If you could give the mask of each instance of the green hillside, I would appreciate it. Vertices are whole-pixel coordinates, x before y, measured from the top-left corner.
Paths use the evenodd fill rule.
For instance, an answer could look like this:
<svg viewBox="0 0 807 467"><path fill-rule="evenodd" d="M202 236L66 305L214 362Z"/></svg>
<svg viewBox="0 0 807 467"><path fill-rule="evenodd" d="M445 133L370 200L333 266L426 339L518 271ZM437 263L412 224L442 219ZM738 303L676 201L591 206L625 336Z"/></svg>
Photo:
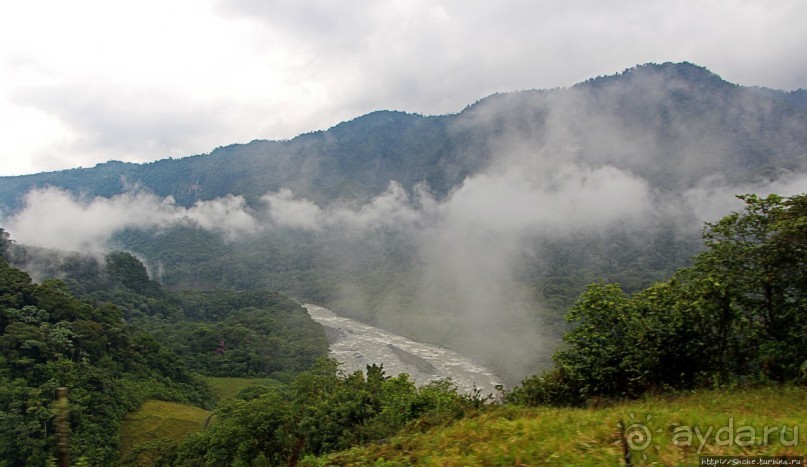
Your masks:
<svg viewBox="0 0 807 467"><path fill-rule="evenodd" d="M126 465L153 465L158 462L160 453L164 452L177 444L191 432L203 430L210 417L212 412L197 407L170 402L155 400L144 401L142 406L137 410L127 414L121 425L120 433L121 443L121 464Z"/></svg>
<svg viewBox="0 0 807 467"><path fill-rule="evenodd" d="M286 141L259 141L216 149L208 154L141 164L109 162L96 167L0 179L0 431L0 465L47 465L56 449L56 387L70 388L71 457L94 466L129 464L192 466L329 464L458 465L618 463L626 442L651 441L632 450L632 463L692 464L699 454L803 454L807 348L807 194L802 193L807 174L807 94L739 86L691 63L646 64L562 89L525 91L489 96L452 115L427 116L381 111ZM387 376L380 364L346 375L329 358L326 334L299 303L307 301L397 333L451 348L496 370L505 384L498 397L461 393L446 379L417 388L407 375ZM693 427L734 430L729 443L714 437L697 450L679 439ZM636 438L630 428L647 427L647 438Z"/></svg>
<svg viewBox="0 0 807 467"><path fill-rule="evenodd" d="M537 149L553 146L559 158L572 157L597 163L619 164L667 188L687 186L706 175L720 173L732 179L749 179L756 174L803 169L807 143L803 130L807 116L807 102L803 91L786 92L742 86L730 83L704 68L690 63L643 64L612 76L596 77L566 89L536 90L497 94L481 99L455 115L425 116L393 111L377 111L337 125L325 131L304 134L286 141L257 141L217 148L210 153L143 164L112 161L95 167L14 177L0 177L0 210L7 212L18 209L23 195L33 187L55 186L77 194L110 197L136 184L161 196L170 196L185 206L234 193L254 203L265 193L286 187L313 201L326 203L336 199L368 200L384 191L393 179L410 191L422 181L440 198L494 161L503 149L498 143L508 141ZM561 123L565 126L562 139L556 139L553 126ZM601 138L605 128L623 138Z"/></svg>
<svg viewBox="0 0 807 467"><path fill-rule="evenodd" d="M215 398L202 381L184 365L183 361L141 329L125 324L121 309L111 304L95 304L80 300L71 294L65 283L55 279L34 283L27 274L9 265L4 256L10 244L6 233L0 228L0 351L0 461L5 465L43 465L55 455L55 390L59 387L68 387L70 412L69 422L71 458L85 458L93 465L113 465L118 458L118 428L127 412L137 409L147 399L158 399L211 408Z"/></svg>
<svg viewBox="0 0 807 467"><path fill-rule="evenodd" d="M240 392L248 388L251 388L256 386L261 387L276 388L281 387L283 383L270 378L255 378L233 377L217 377L207 376L203 378L214 394L222 401L236 398Z"/></svg>
<svg viewBox="0 0 807 467"><path fill-rule="evenodd" d="M0 462L4 465L42 465L55 455L54 388L65 386L69 389L71 456L99 466L116 465L121 451L137 465L140 454L147 457L179 442L188 432L201 427L200 419L206 419L218 398L227 397L257 383L282 384L269 375L289 381L327 352L327 341L322 330L297 303L277 293L260 290L250 292L216 291L174 293L150 280L142 263L128 253L114 252L103 257L24 247L13 243L6 232L0 229L0 407ZM8 258L41 274L37 284L29 275L9 264ZM252 379L204 379L199 374L260 377Z"/></svg>
<svg viewBox="0 0 807 467"><path fill-rule="evenodd" d="M138 410L128 413L121 424L120 433L121 464L136 466L157 465L161 462L168 462L179 444L191 433L204 430L209 424L214 422L214 412L190 405L156 400L147 400ZM203 377L204 381L218 398L219 403L236 398L244 390L250 388L281 388L283 384L275 380L263 378Z"/></svg>
<svg viewBox="0 0 807 467"><path fill-rule="evenodd" d="M267 291L170 292L149 281L142 264L126 253L108 254L103 267L91 267L80 257L69 256L63 263L38 263L84 271L68 280L93 302L83 302L70 295L67 283L49 278L38 284L3 260L0 265L4 357L0 384L6 432L16 434L2 439L3 457L33 465L47 461L54 434L47 428L54 415L46 396L56 384L70 387L74 454L96 466L117 462L120 441L129 463L184 466L211 465L315 464L416 463L446 465L554 462L561 464L613 462L627 445L634 462L691 463L700 455L798 455L807 377L805 257L807 194L789 197L745 195L745 208L706 226L704 250L670 278L629 294L615 284L591 283L565 316L571 326L553 357L554 366L494 398L461 393L445 379L418 388L406 375L386 376L381 365L368 366L366 373L343 374L334 360L320 359L306 368L324 333L308 323L290 299ZM189 406L211 407L212 395L204 381L188 371L188 365L221 377L237 373L282 379L283 383L250 385L216 407L212 423L200 428L200 419L209 413ZM247 337L246 352L220 343L214 351L209 337L229 328ZM212 380L220 393L235 394L241 380ZM264 353L249 352L264 339L281 367L274 368ZM176 405L140 406L145 400L173 400ZM120 438L118 429L126 412L133 412ZM3 235L3 255L17 248ZM272 345L293 349L273 353ZM143 328L126 325L123 316ZM151 328L158 339L142 331Z"/></svg>
<svg viewBox="0 0 807 467"><path fill-rule="evenodd" d="M805 456L807 442L807 389L792 387L770 387L758 389L699 391L677 396L651 396L638 401L618 403L604 408L573 409L567 408L518 408L510 406L492 408L444 427L433 428L422 432L414 430L377 444L357 448L319 458L306 458L300 465L323 466L360 466L364 465L393 466L421 465L430 466L509 465L623 465L623 446L629 445L633 465L698 465L700 456ZM621 435L620 422L628 428L624 439Z"/></svg>
<svg viewBox="0 0 807 467"><path fill-rule="evenodd" d="M405 465L614 464L630 449L633 464L660 462L665 464L696 463L698 455L797 455L802 442L807 378L805 258L807 195L784 198L774 195L763 198L752 195L742 197L747 207L707 226L704 234L706 249L694 258L692 266L639 292L627 294L616 284L592 283L566 315L572 328L563 335L564 344L553 352L554 368L527 378L494 400L477 394L461 395L445 380L416 389L406 376L386 377L382 367L368 367L366 373L338 374L336 363L325 361L297 377L286 390L256 391L221 407L215 426L189 436L178 448L177 465L232 465L264 462L294 464L300 459L314 465Z"/></svg>
<svg viewBox="0 0 807 467"><path fill-rule="evenodd" d="M143 164L108 162L96 167L0 179L0 211L11 224L24 208L28 224L59 217L40 213L36 202L72 206L85 220L52 226L79 248L99 246L136 253L164 287L174 290L269 290L329 307L337 312L412 337L455 348L496 369L511 384L548 366L547 358L567 327L561 317L589 282L618 282L629 292L638 291L684 267L701 246L697 234L702 222L729 211L732 196L750 190L770 192L785 186L792 195L807 170L807 101L804 90L788 92L736 85L702 67L689 63L642 64L611 76L597 77L567 88L495 94L475 102L454 115L426 116L383 110L285 141L259 141L217 148L210 153ZM113 222L95 211L109 208L123 214Z"/></svg>
<svg viewBox="0 0 807 467"><path fill-rule="evenodd" d="M93 255L11 245L8 256L17 267L36 271L44 279L61 277L68 288L79 297L94 304L118 307L127 322L140 328L181 359L189 370L209 376L252 377L273 377L287 379L311 366L317 359L327 353L327 341L321 327L310 318L304 308L285 295L259 288L247 291L225 290L193 290L171 291L149 278L145 266L130 253L112 252L99 259Z"/></svg>

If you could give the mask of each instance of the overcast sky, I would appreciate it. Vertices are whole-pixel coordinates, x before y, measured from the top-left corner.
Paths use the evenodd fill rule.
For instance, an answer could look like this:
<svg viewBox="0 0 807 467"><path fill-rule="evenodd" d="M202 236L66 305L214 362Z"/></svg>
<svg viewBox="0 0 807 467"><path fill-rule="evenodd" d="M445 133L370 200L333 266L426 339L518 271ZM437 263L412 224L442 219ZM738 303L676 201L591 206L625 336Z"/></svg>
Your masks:
<svg viewBox="0 0 807 467"><path fill-rule="evenodd" d="M111 159L138 162L210 152L214 147L260 139L282 139L329 127L373 110L388 109L427 114L453 113L494 92L569 86L590 77L612 74L646 62L689 61L702 65L732 82L790 90L807 86L807 3L802 0L755 1L725 0L609 0L396 0L179 0L95 1L35 0L3 3L0 18L0 176L94 165Z"/></svg>

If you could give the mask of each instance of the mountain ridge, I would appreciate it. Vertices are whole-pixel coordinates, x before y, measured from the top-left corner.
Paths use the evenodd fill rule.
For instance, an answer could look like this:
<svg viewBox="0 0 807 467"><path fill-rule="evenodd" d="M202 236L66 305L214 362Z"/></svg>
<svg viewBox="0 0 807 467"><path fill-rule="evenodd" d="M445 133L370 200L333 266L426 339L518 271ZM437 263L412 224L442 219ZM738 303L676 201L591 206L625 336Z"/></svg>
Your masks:
<svg viewBox="0 0 807 467"><path fill-rule="evenodd" d="M563 89L523 91L489 96L454 114L433 117L382 110L286 141L259 141L218 148L208 154L141 164L110 162L91 168L0 180L0 204L7 230L22 243L71 249L121 249L138 255L166 288L181 289L272 289L409 337L460 349L515 381L544 364L566 325L562 317L588 282L620 282L629 293L641 289L685 266L699 247L698 233L703 222L716 220L734 208L735 194L773 192L785 195L803 191L807 178L807 106L800 92L769 91L731 84L700 66L689 64L645 65ZM40 186L26 201L23 194Z"/></svg>
<svg viewBox="0 0 807 467"><path fill-rule="evenodd" d="M724 132L711 140L736 138L734 148L724 148L720 151L740 153L736 148L747 145L747 153L737 157L741 163L754 165L757 157L785 159L784 169L791 170L804 168L794 157L807 154L807 137L796 134L807 119L807 91L781 91L741 86L728 82L703 67L686 62L641 65L613 75L592 78L566 88L518 91L488 95L455 114L431 116L388 110L375 111L338 124L326 130L305 133L288 140L255 140L216 148L208 153L141 163L110 161L91 167L0 178L0 209L7 213L20 208L23 195L33 187L48 185L89 196L114 196L136 185L162 196L172 196L181 206L230 194L241 194L253 203L264 193L286 187L321 204L340 197L366 200L382 192L394 179L410 190L419 183L426 183L439 198L445 196L467 177L487 166L498 147L490 142L516 135L534 147L548 144L540 138L547 120L573 106L582 106L583 117L601 113L606 116L593 123L610 118L621 119L630 129L629 139L672 123L679 126L694 118L707 119L710 132L716 124ZM749 123L750 127L764 125L773 140L795 141L788 153L772 156L771 144L754 142L742 120L744 112L763 112L762 121Z"/></svg>

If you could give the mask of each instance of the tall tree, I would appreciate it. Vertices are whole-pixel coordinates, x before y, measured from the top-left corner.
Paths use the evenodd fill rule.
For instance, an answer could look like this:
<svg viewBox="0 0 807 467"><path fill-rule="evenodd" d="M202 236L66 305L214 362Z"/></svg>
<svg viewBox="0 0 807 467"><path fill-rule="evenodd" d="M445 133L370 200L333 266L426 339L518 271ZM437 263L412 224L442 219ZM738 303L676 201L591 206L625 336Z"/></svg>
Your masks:
<svg viewBox="0 0 807 467"><path fill-rule="evenodd" d="M575 327L564 336L567 346L555 353L556 368L551 372L525 380L511 396L513 400L534 404L550 403L579 404L592 397L607 396L634 396L653 388L681 388L732 381L792 381L806 378L807 362L807 194L792 197L744 195L745 208L706 226L704 232L706 250L695 257L693 265L678 272L670 279L628 297L617 284L593 284L583 293L567 317Z"/></svg>
<svg viewBox="0 0 807 467"><path fill-rule="evenodd" d="M761 373L775 379L795 377L804 357L798 348L805 348L807 332L807 273L805 264L807 257L807 194L786 198L774 195L763 198L753 195L739 196L747 204L742 212L735 212L712 224L707 224L704 236L708 249L697 257L694 268L699 274L705 287L704 297L708 299L717 314L718 332L716 336L721 345L721 359L725 370L743 374Z"/></svg>

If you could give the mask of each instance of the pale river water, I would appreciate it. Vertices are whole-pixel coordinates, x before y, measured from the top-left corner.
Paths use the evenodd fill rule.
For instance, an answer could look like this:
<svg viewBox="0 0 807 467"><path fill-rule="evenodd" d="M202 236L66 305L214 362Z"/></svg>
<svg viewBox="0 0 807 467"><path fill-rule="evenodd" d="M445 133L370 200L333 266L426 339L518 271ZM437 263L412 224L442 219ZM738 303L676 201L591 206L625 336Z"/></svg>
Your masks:
<svg viewBox="0 0 807 467"><path fill-rule="evenodd" d="M461 392L471 392L475 386L485 394L497 394L495 387L501 380L489 369L454 351L434 345L418 342L354 320L338 316L327 308L310 304L303 304L310 316L325 327L329 338L331 356L341 363L340 368L349 374L357 370L365 371L368 364L382 364L386 374L391 377L405 372L419 385L443 378L450 378Z"/></svg>

